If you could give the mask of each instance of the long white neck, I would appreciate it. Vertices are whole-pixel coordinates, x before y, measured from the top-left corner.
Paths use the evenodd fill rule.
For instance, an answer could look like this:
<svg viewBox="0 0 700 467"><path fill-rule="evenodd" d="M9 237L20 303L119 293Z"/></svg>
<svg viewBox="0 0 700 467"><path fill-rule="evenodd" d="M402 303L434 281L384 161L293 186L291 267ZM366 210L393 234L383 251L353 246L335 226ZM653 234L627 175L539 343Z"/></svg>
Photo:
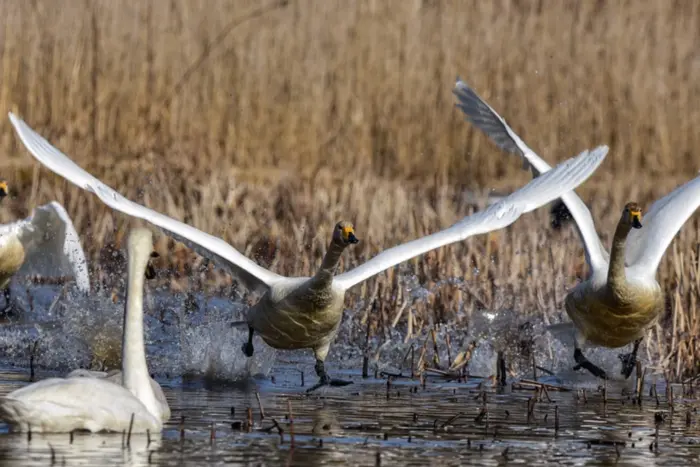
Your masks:
<svg viewBox="0 0 700 467"><path fill-rule="evenodd" d="M160 406L157 401L152 388L146 360L143 323L143 291L145 270L152 244L150 231L143 229L133 230L128 242L128 276L127 297L124 315L124 329L122 345L122 373L123 385L137 397L156 418L160 419Z"/></svg>

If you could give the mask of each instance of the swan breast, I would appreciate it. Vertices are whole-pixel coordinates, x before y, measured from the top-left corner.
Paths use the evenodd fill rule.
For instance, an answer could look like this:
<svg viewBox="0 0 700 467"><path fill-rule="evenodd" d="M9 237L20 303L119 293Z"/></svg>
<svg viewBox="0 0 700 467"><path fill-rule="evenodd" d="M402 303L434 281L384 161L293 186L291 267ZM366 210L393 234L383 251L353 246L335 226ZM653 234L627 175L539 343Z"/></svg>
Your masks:
<svg viewBox="0 0 700 467"><path fill-rule="evenodd" d="M615 348L624 346L643 336L646 329L660 317L664 309L664 300L662 291L658 284L650 284L644 285L631 283L620 293L614 294L607 286L599 288L584 283L573 290L566 298L565 304L567 313L585 338L587 342L611 348Z"/></svg>
<svg viewBox="0 0 700 467"><path fill-rule="evenodd" d="M267 344L277 349L291 349L314 348L330 341L335 334L342 318L345 290L330 284L324 287L313 288L308 280L297 284L274 286L248 311L248 322Z"/></svg>
<svg viewBox="0 0 700 467"><path fill-rule="evenodd" d="M6 288L12 276L19 270L23 263L25 258L25 250L17 235L8 235L4 238L0 238L0 288Z"/></svg>

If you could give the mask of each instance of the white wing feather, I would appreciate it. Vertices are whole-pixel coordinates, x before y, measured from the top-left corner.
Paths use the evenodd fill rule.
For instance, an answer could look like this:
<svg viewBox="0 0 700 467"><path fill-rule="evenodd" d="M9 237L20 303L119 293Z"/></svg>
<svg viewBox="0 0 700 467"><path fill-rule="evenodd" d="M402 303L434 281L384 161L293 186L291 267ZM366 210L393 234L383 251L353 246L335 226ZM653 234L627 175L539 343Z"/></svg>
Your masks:
<svg viewBox="0 0 700 467"><path fill-rule="evenodd" d="M607 154L608 146L600 146L590 153L585 151L575 158L566 161L555 168L536 178L523 187L485 210L466 217L447 229L387 250L377 255L367 262L334 278L334 283L346 289L351 287L395 265L439 247L466 239L471 236L504 228L517 220L522 214L533 210L559 197L585 181L599 166Z"/></svg>
<svg viewBox="0 0 700 467"><path fill-rule="evenodd" d="M23 221L23 227L19 233L20 240L24 246L26 255L24 263L18 273L22 275L61 276L74 276L78 287L83 293L88 293L90 289L90 283L87 262L77 233L70 218L64 208L58 202L54 201L36 208L31 216Z"/></svg>
<svg viewBox="0 0 700 467"><path fill-rule="evenodd" d="M667 248L682 226L700 205L700 176L681 186L662 198L654 202L647 213L643 217L641 229L633 229L628 235L626 243L626 266L633 269L635 275L654 277L659 264Z"/></svg>
<svg viewBox="0 0 700 467"><path fill-rule="evenodd" d="M456 105L465 115L467 120L486 134L503 150L520 155L523 159L525 169L529 166L534 175L543 174L552 168L522 141L501 116L484 101L463 81L458 78L453 92L459 101ZM609 255L601 243L590 212L583 202L574 191L564 193L561 197L576 222L578 230L584 244L588 264L594 270L607 267Z"/></svg>
<svg viewBox="0 0 700 467"><path fill-rule="evenodd" d="M124 197L77 165L19 118L10 112L9 117L23 143L32 155L49 169L85 190L95 193L105 204L118 211L147 221L159 227L172 236L192 248L203 256L218 262L251 289L265 289L283 277L258 265L223 240L129 200Z"/></svg>

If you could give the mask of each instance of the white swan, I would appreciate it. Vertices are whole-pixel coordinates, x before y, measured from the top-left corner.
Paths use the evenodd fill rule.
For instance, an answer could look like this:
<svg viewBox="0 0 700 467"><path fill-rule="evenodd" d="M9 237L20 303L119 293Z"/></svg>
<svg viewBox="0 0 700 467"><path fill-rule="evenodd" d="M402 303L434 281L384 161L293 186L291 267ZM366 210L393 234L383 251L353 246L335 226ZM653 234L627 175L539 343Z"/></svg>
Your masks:
<svg viewBox="0 0 700 467"><path fill-rule="evenodd" d="M0 226L0 289L4 290L5 307L0 314L6 314L12 311L13 306L9 286L11 278L18 273L22 275L61 276L74 276L79 290L87 294L90 289L90 284L85 256L77 233L74 228L70 218L62 206L56 201L35 208L31 216L19 221ZM7 194L7 183L0 180L0 202Z"/></svg>
<svg viewBox="0 0 700 467"><path fill-rule="evenodd" d="M152 247L152 234L148 229L133 229L128 240L128 288L125 309L122 354L123 386L102 378L71 377L67 378L51 378L34 383L14 391L0 398L0 418L19 431L52 432L68 432L73 430L104 431L127 431L133 414L132 432L159 432L162 428L162 413L151 384L146 361L143 328L143 293L144 273Z"/></svg>
<svg viewBox="0 0 700 467"><path fill-rule="evenodd" d="M658 266L667 248L681 227L700 205L700 176L675 189L663 198L654 202L645 218L644 228L641 223L641 210L636 203L628 203L624 208L613 239L611 254L606 251L597 234L590 211L572 190L561 197L575 221L583 243L590 276L568 293L565 303L567 313L573 322L550 326L551 331L559 337L573 339L577 366L588 370L596 376L607 378L606 373L586 359L581 350L585 343L615 348L634 342L632 353L619 356L623 363L622 373L627 379L635 366L637 351L646 329L656 321L664 310L663 292L656 279ZM458 106L475 126L483 131L503 150L519 154L535 175L545 173L552 168L524 143L498 114L465 83L458 78L454 92L459 100Z"/></svg>
<svg viewBox="0 0 700 467"><path fill-rule="evenodd" d="M193 248L202 255L218 261L250 288L264 291L263 298L248 311L249 340L243 347L246 355L251 356L253 352L252 340L254 332L258 332L266 343L276 348L287 349L311 348L316 358L315 369L321 381L309 390L325 385L342 385L350 383L331 379L326 372L324 362L341 320L345 293L351 287L397 264L436 248L466 239L471 236L503 228L513 223L519 216L553 200L585 181L600 164L609 150L604 145L591 152L584 151L581 155L558 166L555 171L537 179L483 211L467 217L447 229L384 251L362 265L348 272L334 276L340 256L347 246L357 242L352 224L343 221L336 225L330 245L319 270L313 277L284 277L259 266L222 240L157 212L128 200L79 167L11 112L10 118L20 138L31 154L51 170L84 189L94 193L107 205L117 210L152 223Z"/></svg>
<svg viewBox="0 0 700 467"><path fill-rule="evenodd" d="M123 381L123 372L117 369L107 372L82 369L76 369L67 374L66 378L80 377L95 378L102 378L113 383L122 385ZM151 386L157 401L160 406L161 420L165 422L170 419L171 411L165 395L159 383L152 378L149 378Z"/></svg>

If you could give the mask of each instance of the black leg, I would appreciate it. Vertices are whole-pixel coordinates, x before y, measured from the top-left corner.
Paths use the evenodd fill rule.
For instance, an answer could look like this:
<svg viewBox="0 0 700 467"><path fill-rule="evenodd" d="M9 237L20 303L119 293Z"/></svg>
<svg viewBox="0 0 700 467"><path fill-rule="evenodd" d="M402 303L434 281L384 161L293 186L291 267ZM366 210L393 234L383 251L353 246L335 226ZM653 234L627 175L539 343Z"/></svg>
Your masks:
<svg viewBox="0 0 700 467"><path fill-rule="evenodd" d="M603 379L607 379L607 376L604 370L603 370L589 361L582 353L581 349L575 348L574 358L577 364L574 368L575 371L581 368L585 369L595 376Z"/></svg>
<svg viewBox="0 0 700 467"><path fill-rule="evenodd" d="M618 355L618 357L622 362L622 366L621 373L625 378L629 378L629 377L636 366L637 359L637 355L639 347L643 338L638 338L640 339L635 340L633 345L633 349L631 353Z"/></svg>
<svg viewBox="0 0 700 467"><path fill-rule="evenodd" d="M311 392L323 386L334 386L338 387L347 385L352 384L352 381L348 381L337 379L332 379L328 374L325 369L324 361L317 359L315 366L315 370L319 378L319 382L315 385L308 389L306 393Z"/></svg>
<svg viewBox="0 0 700 467"><path fill-rule="evenodd" d="M8 316L12 314L13 310L13 303L11 297L10 289L9 286L3 291L5 302L5 307L0 312L0 316Z"/></svg>
<svg viewBox="0 0 700 467"><path fill-rule="evenodd" d="M243 353L248 357L252 357L254 352L253 341L254 334L254 330L252 327L248 327L249 331L248 340L244 345L243 343L242 349Z"/></svg>

